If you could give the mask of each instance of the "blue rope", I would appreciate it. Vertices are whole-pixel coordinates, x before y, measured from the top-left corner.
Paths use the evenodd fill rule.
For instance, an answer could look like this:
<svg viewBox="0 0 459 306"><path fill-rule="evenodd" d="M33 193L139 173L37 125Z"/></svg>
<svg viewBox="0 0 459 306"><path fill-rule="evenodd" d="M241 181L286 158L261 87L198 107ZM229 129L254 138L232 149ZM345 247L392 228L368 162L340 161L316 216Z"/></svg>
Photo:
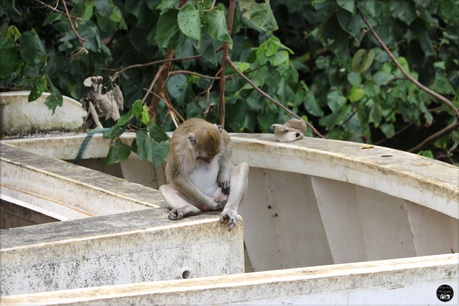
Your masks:
<svg viewBox="0 0 459 306"><path fill-rule="evenodd" d="M78 164L81 159L82 155L85 150L87 146L87 145L95 133L104 133L111 129L109 128L98 128L100 129L95 129L90 131L86 136L81 145L77 155L74 161L74 164Z"/></svg>

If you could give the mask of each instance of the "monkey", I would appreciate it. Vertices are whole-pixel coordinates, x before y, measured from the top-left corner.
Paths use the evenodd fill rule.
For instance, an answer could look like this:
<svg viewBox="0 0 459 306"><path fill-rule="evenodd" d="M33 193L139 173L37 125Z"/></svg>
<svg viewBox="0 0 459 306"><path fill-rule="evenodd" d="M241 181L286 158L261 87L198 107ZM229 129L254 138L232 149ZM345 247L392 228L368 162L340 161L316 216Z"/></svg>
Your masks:
<svg viewBox="0 0 459 306"><path fill-rule="evenodd" d="M172 220L179 220L186 216L196 215L202 212L219 210L224 209L220 215L220 222L228 222L230 231L234 228L237 222L237 210L247 191L249 166L244 161L236 166L231 162L232 144L230 136L222 127L210 123L202 119L192 118L182 123L174 132L170 141L170 146L165 171L168 184L160 186L159 190L171 210L168 217Z"/></svg>

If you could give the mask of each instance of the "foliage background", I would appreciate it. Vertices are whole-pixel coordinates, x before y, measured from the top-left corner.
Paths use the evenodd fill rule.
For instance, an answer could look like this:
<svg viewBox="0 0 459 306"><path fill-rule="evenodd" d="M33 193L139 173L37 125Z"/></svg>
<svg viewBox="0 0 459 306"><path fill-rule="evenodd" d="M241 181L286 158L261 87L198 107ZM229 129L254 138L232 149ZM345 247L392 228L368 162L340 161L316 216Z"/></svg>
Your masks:
<svg viewBox="0 0 459 306"><path fill-rule="evenodd" d="M387 46L414 78L449 99L457 109L459 90L459 0L398 0L376 1L330 0L271 0L269 4L276 20L262 25L243 17L241 6L254 1L240 0L234 16L230 54L232 61L261 89L316 127L326 137L381 145L404 150L412 149L426 138L459 120L452 110L405 79L366 28L358 12L363 12ZM177 1L99 0L67 0L66 4L72 16L78 17L76 31L85 41L84 46L88 53L82 52L82 43L72 30L67 17L52 10L66 11L62 1L8 0L0 2L0 90L29 89L35 97L45 90L53 94L47 103L52 108L58 107L61 93L79 100L87 92L82 80L91 75L101 75L107 78L112 69L161 60L167 55L164 46L174 46L176 58L202 54L204 58L179 61L172 63L172 70L186 70L213 77L217 73L223 52L205 52L219 47L218 42L225 39L203 39L202 45L197 45L197 40L178 32L161 36L167 27L157 21L177 5ZM271 124L285 122L291 117L263 97L242 79L235 75L225 82L226 130L240 132L270 132ZM211 102L218 105L219 89L218 82L189 73L180 73L169 76L166 87L174 108L185 117L200 117ZM159 64L125 70L117 80L125 96L125 109L129 110L135 101L143 98L158 70ZM455 129L442 135L415 151L447 162L458 163L459 130ZM165 103L159 103L155 121L167 131L174 128ZM227 14L229 1L217 1L218 10ZM196 6L208 7L212 1L188 1ZM218 108L207 117L209 121L218 122ZM270 15L262 10L261 21ZM227 75L235 74L233 69L227 68Z"/></svg>

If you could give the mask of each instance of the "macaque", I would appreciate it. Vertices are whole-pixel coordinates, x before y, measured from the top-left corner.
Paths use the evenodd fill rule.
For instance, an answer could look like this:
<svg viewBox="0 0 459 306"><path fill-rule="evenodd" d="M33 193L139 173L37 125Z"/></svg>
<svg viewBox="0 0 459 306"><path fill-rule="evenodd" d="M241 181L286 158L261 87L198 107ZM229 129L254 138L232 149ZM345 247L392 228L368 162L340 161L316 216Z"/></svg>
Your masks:
<svg viewBox="0 0 459 306"><path fill-rule="evenodd" d="M159 189L163 197L171 209L168 219L179 220L186 216L195 215L206 211L223 210L220 216L220 221L229 223L229 230L233 229L237 221L237 209L247 190L249 167L244 161L235 167L231 161L232 145L230 137L222 127L210 123L202 119L192 118L181 124L174 132L170 142L170 150L167 159L166 174L169 184L162 185Z"/></svg>

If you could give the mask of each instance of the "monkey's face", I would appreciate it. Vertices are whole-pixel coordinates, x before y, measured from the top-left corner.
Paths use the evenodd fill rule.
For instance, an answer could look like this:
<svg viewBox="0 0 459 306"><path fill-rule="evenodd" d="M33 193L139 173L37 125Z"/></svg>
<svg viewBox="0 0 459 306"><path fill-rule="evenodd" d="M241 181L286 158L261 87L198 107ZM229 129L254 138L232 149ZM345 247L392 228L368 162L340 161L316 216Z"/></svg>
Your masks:
<svg viewBox="0 0 459 306"><path fill-rule="evenodd" d="M198 162L202 162L206 164L211 164L214 158L214 156L209 156L199 155L198 154L197 159Z"/></svg>
<svg viewBox="0 0 459 306"><path fill-rule="evenodd" d="M197 135L196 148L196 156L197 162L201 162L208 165L211 164L215 157L220 153L221 147L221 137L220 132L211 130L212 131L206 131Z"/></svg>

